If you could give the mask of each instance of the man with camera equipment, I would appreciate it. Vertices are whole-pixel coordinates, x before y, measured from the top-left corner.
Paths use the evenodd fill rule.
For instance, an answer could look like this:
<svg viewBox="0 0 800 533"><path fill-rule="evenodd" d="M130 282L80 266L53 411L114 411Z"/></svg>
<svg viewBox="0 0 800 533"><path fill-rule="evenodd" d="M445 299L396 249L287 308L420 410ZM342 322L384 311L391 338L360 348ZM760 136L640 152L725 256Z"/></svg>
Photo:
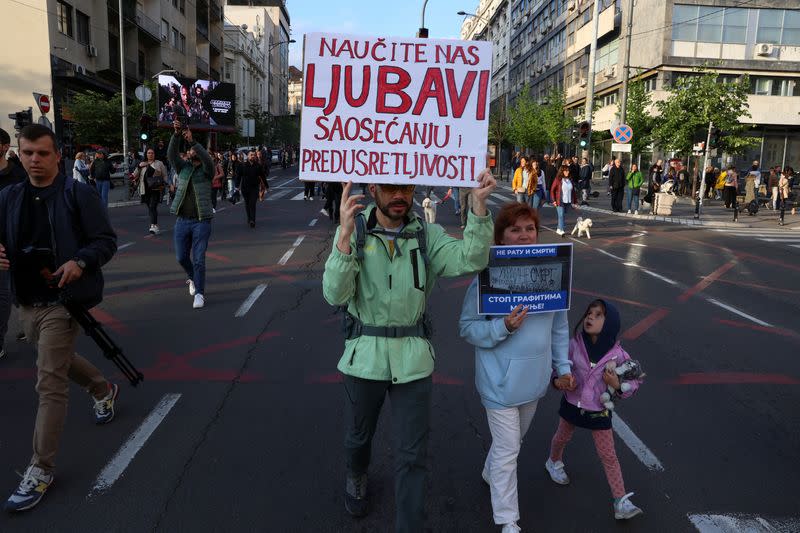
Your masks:
<svg viewBox="0 0 800 533"><path fill-rule="evenodd" d="M211 232L211 222L213 215L211 203L212 179L215 173L214 164L207 151L198 143L194 142L191 130L177 120L173 122L174 132L170 140L168 150L168 160L176 173L177 191L171 207L171 213L177 216L174 234L175 249L178 262L184 269L188 277L186 282L189 288L189 294L194 297L193 308L198 309L204 307L205 299L205 256ZM188 161L181 160L178 153L182 137L190 146L187 152Z"/></svg>
<svg viewBox="0 0 800 533"><path fill-rule="evenodd" d="M6 154L9 152L11 140L9 134L0 127L0 191L8 186L27 180L27 175L20 164L6 159ZM7 331L7 326L11 309L11 298L10 281L8 272L0 270L0 360L5 356L4 341Z"/></svg>
<svg viewBox="0 0 800 533"><path fill-rule="evenodd" d="M476 272L487 266L494 225L486 207L486 200L496 187L496 182L487 169L478 176L479 186L472 190L472 201L463 240L450 237L440 225L424 223L412 210L415 185L370 184L369 189L375 204L363 205L364 195L350 195L352 182L345 184L341 200L341 223L334 238L334 244L323 273L323 296L331 305L345 306L345 348L337 368L344 374L345 402L345 451L347 471L344 508L353 516L360 517L368 513L367 475L372 442L382 405L387 394L390 398L395 439L395 470L396 533L423 532L427 469L427 452L434 359L430 325L425 314L427 298L439 277L453 277Z"/></svg>
<svg viewBox="0 0 800 533"><path fill-rule="evenodd" d="M54 134L46 127L36 124L22 128L19 139L21 160L30 180L5 188L0 194L0 270L10 270L12 291L20 307L23 326L28 339L37 347L37 391L39 398L33 441L33 456L18 488L5 503L6 511L28 510L38 503L52 482L56 455L67 411L69 380L74 381L91 394L94 402L95 423L104 425L113 419L118 386L110 383L95 366L75 352L79 325L62 304L65 298L88 309L102 301L103 281L101 267L111 259L117 248L115 235L99 196L90 186L75 181L58 171L60 157Z"/></svg>

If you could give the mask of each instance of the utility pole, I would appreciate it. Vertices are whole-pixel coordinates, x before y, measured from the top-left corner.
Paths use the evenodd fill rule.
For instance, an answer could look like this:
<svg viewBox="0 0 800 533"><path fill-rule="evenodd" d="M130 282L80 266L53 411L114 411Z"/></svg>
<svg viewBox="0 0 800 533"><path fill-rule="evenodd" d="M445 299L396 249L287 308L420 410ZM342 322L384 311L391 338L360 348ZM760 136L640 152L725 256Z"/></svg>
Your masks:
<svg viewBox="0 0 800 533"><path fill-rule="evenodd" d="M701 180L699 197L696 200L694 219L700 219L700 210L705 192L706 179L706 173L709 162L710 147L712 131L713 131L713 121L710 121L708 128L707 138L705 146L705 155Z"/></svg>
<svg viewBox="0 0 800 533"><path fill-rule="evenodd" d="M626 125L628 90L628 82L630 75L630 56L632 36L632 27L634 0L628 0L627 13L626 40L623 70L622 100L621 103L621 122Z"/></svg>
<svg viewBox="0 0 800 533"><path fill-rule="evenodd" d="M585 120L589 122L591 129L594 103L595 73L595 63L597 44L599 25L599 4L600 0L594 0L593 4L592 19L593 30L589 58L587 88L587 93L585 107ZM586 158L592 163L591 152L591 130L590 128L589 140L581 156Z"/></svg>
<svg viewBox="0 0 800 533"><path fill-rule="evenodd" d="M127 120L126 85L125 74L124 26L123 19L123 5L122 0L119 0L118 5L119 37L120 68L121 82L122 125L123 141L122 154L123 152L123 168L127 171L128 143Z"/></svg>

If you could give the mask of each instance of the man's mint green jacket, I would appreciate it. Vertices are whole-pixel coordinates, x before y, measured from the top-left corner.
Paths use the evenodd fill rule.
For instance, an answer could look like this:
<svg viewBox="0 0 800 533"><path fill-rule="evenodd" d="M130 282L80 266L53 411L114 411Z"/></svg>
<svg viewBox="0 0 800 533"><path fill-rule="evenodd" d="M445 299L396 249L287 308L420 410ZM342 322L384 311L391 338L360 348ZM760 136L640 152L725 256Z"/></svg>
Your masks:
<svg viewBox="0 0 800 533"><path fill-rule="evenodd" d="M419 322L425 310L427 299L438 277L453 277L479 272L487 266L493 235L493 223L490 215L479 217L470 211L463 240L449 236L439 224L427 224L426 247L430 263L427 270L416 239L395 239L395 256L390 258L388 238L383 235L367 234L363 261L356 258L356 235L351 236L351 253L347 255L341 253L336 246L340 228L336 232L332 251L326 263L323 278L323 296L330 304L338 306L346 305L349 312L367 325L382 326L409 326ZM405 383L431 376L434 367L435 353L429 341L421 337L406 337L394 338L363 336L345 341L345 348L337 368L345 374L366 379ZM415 233L424 223L415 213L410 213L408 223L401 231ZM371 204L364 211L369 229L376 225L375 205Z"/></svg>

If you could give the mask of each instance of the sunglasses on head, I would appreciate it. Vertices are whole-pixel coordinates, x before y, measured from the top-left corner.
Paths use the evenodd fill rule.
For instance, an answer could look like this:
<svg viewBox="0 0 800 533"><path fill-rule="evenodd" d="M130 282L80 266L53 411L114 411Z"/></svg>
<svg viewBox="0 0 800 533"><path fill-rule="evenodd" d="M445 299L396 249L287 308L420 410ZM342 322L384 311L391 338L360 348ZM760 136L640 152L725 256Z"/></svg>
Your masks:
<svg viewBox="0 0 800 533"><path fill-rule="evenodd" d="M390 193L394 193L398 192L407 193L413 192L415 188L415 185L406 185L384 184L379 184L381 190Z"/></svg>

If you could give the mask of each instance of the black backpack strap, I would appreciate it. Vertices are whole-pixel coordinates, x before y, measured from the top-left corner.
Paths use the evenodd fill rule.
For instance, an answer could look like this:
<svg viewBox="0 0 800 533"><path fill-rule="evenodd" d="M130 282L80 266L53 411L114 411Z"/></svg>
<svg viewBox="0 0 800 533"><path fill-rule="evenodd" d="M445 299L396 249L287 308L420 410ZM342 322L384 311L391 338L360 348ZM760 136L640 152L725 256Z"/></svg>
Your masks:
<svg viewBox="0 0 800 533"><path fill-rule="evenodd" d="M427 223L421 220L420 221L421 225L421 229L416 232L416 238L418 243L419 251L422 256L426 269L430 266L430 262L429 257L427 251Z"/></svg>
<svg viewBox="0 0 800 533"><path fill-rule="evenodd" d="M359 261L363 260L364 256L364 250L366 239L367 230L365 216L360 213L355 217L356 235L356 256Z"/></svg>

